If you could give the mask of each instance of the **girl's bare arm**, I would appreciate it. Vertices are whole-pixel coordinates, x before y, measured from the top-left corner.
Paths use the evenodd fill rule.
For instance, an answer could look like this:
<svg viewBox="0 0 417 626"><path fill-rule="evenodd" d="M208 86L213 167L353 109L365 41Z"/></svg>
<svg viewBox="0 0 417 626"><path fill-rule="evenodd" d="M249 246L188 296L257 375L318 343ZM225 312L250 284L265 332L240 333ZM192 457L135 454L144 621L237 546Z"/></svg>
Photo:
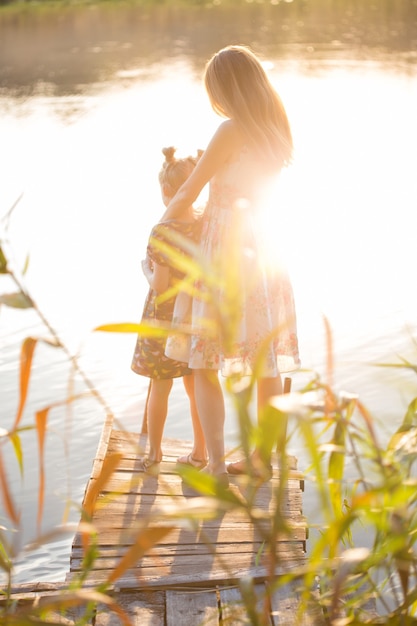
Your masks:
<svg viewBox="0 0 417 626"><path fill-rule="evenodd" d="M151 288L159 294L160 294L167 290L169 286L170 272L169 267L164 265L160 265L154 262L153 269L153 274L152 279L150 283Z"/></svg>

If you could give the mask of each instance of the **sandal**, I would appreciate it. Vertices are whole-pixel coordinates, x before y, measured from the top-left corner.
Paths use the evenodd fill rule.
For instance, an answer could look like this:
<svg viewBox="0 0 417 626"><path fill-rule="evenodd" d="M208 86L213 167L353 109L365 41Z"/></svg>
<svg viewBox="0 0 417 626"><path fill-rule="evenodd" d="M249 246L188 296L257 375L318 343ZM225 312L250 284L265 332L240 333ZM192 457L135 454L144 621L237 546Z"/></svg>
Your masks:
<svg viewBox="0 0 417 626"><path fill-rule="evenodd" d="M149 457L145 457L140 459L138 465L138 471L145 473L152 476L155 476L159 474L160 462L149 459Z"/></svg>
<svg viewBox="0 0 417 626"><path fill-rule="evenodd" d="M191 467L199 471L203 469L207 466L207 460L205 459L200 460L193 457L191 452L190 454L177 458L177 465L183 465Z"/></svg>

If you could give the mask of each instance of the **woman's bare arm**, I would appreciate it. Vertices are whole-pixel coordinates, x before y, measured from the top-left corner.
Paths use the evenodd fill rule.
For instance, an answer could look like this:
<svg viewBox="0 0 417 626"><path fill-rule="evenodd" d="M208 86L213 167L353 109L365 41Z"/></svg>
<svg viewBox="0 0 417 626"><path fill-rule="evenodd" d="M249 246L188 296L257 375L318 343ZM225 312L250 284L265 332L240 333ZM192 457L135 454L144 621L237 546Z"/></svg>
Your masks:
<svg viewBox="0 0 417 626"><path fill-rule="evenodd" d="M168 219L180 219L184 216L184 212L195 202L202 190L214 175L219 168L229 159L239 144L240 138L233 121L227 120L220 125L203 154L194 170L188 179L183 184L169 203L161 221Z"/></svg>

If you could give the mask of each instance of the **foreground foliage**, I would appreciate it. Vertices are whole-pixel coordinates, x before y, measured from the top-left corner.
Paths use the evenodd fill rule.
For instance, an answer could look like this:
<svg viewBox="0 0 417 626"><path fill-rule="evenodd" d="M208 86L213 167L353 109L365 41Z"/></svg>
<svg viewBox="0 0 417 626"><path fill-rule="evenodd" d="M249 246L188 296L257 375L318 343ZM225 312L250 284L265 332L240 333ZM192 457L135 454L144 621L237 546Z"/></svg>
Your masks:
<svg viewBox="0 0 417 626"><path fill-rule="evenodd" d="M282 479L279 483L275 509L269 515L267 527L263 526L265 551L270 557L270 590L292 579L298 583L302 599L299 619L301 623L303 607L308 607L319 576L321 593L315 597L329 624L410 624L417 621L417 590L416 579L417 481L414 469L417 451L417 396L411 400L399 428L393 432L388 446L380 444L374 425L374 420L360 399L354 395L335 393L332 388L332 338L329 323L325 320L327 341L328 365L325 380L313 374L304 389L274 399L265 411L260 426L251 414L256 378L228 378L226 388L232 398L240 428L240 446L246 454L255 446L266 452L279 445ZM5 446L11 445L22 468L21 419L25 409L35 349L40 339L28 337L22 344L20 368L20 392L13 428L0 431L0 484L8 526L0 529L0 568L7 579L0 608L0 619L9 624L51 623L58 612L73 616L73 607L83 607L82 624L90 619L98 602L103 603L124 623L129 624L128 617L112 598L110 593L117 580L172 528L168 522L163 528L153 527L151 522L138 529L136 540L104 583L94 591L83 589L83 583L99 555L91 519L96 496L110 478L120 459L118 455L111 456L103 465L95 490L83 504L84 570L79 580L53 599L46 598L37 606L20 605L12 600L13 566L16 555L5 530L19 530L20 514L10 487L3 454ZM301 440L310 464L306 469L306 477L320 504L321 520L312 527L306 566L281 578L275 578L276 557L274 548L277 534L291 532L281 512L286 474L287 450L294 436ZM15 283L16 292L0 295L0 306L36 309L49 334L47 341L66 354L86 386L108 416L112 417L111 411L45 318L7 258L4 246L0 240L0 272ZM184 478L204 496L205 514L215 514L231 507L241 508L256 525L259 513L254 506L255 498L244 501L236 498L212 478L191 470L184 470ZM230 263L230 275L216 275L214 269L171 253L168 245L161 243L194 285L202 276L213 289L213 298L221 280L225 289L233 285L233 267ZM33 429L38 439L40 474L38 501L38 522L40 527L44 498L44 451L50 406L34 415ZM136 332L164 335L173 329L128 323L100 326L97 330L104 332ZM223 336L232 337L236 303L232 295L224 305L218 305L218 318ZM250 581L245 581L242 594L252 624L263 624L266 616L257 614ZM166 514L166 522L202 515L202 511L172 508ZM359 525L368 537L368 547L355 546L354 535ZM417 365L404 361L390 366L417 372ZM187 242L182 242L198 258L198 252ZM39 536L39 544L51 538ZM72 402L74 398L64 398L62 402ZM187 288L179 283L175 289Z"/></svg>

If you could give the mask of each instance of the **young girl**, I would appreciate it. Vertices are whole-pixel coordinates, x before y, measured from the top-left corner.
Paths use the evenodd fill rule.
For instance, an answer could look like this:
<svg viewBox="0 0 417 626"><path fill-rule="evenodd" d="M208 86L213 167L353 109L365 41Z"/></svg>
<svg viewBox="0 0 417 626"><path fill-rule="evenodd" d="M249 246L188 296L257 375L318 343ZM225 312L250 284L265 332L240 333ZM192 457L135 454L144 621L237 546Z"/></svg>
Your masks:
<svg viewBox="0 0 417 626"><path fill-rule="evenodd" d="M206 464L206 453L205 442L199 419L194 396L194 380L192 371L186 364L165 357L165 339L147 337L139 335L137 341L131 365L133 372L151 378L147 407L149 447L149 455L140 461L140 471L157 475L162 457L161 443L167 414L168 400L174 378L183 376L184 386L189 399L194 437L194 444L190 455L178 458L179 463L190 465L201 470ZM142 267L150 285L143 312L142 321L158 321L165 324L171 322L175 298L159 302L157 298L173 285L173 282L182 278L181 273L174 267L169 265L169 259L163 255L153 243L154 240L164 240L172 246L169 236L169 232L176 231L196 241L200 225L194 217L191 205L186 211L187 215L182 221L170 220L153 228L149 241L147 255ZM164 148L165 161L159 174L163 203L167 205L178 189L195 168L198 158L191 157L175 159L175 148Z"/></svg>
<svg viewBox="0 0 417 626"><path fill-rule="evenodd" d="M291 284L284 275L282 279L268 272L263 260L264 244L258 228L258 213L265 198L265 191L283 167L291 162L293 146L291 132L284 106L255 54L245 46L228 46L214 55L206 66L205 85L213 110L226 119L217 129L196 168L169 203L163 219L179 218L185 215L205 185L209 182L209 199L204 212L200 245L203 263L211 265L220 277L227 272L235 277L233 283L236 297L220 286L214 299L212 285L209 298L203 296L200 285L192 304L192 333L188 364L194 371L197 408L204 432L209 458L208 471L219 478L223 484L228 485L227 471L234 474L249 471L249 464L261 473L270 469L270 458L263 458L256 450L250 458L225 465L224 434L225 405L217 371L228 368L235 374L245 375L253 370L261 349L267 343L262 370L257 372L258 419L261 423L264 409L272 397L282 393L280 372L295 370L299 365L295 312ZM232 297L237 311L234 336L226 338L219 328L218 336L205 332L204 320L218 320L219 305L229 306ZM279 233L279 206L273 224L277 234L277 244L286 233Z"/></svg>

